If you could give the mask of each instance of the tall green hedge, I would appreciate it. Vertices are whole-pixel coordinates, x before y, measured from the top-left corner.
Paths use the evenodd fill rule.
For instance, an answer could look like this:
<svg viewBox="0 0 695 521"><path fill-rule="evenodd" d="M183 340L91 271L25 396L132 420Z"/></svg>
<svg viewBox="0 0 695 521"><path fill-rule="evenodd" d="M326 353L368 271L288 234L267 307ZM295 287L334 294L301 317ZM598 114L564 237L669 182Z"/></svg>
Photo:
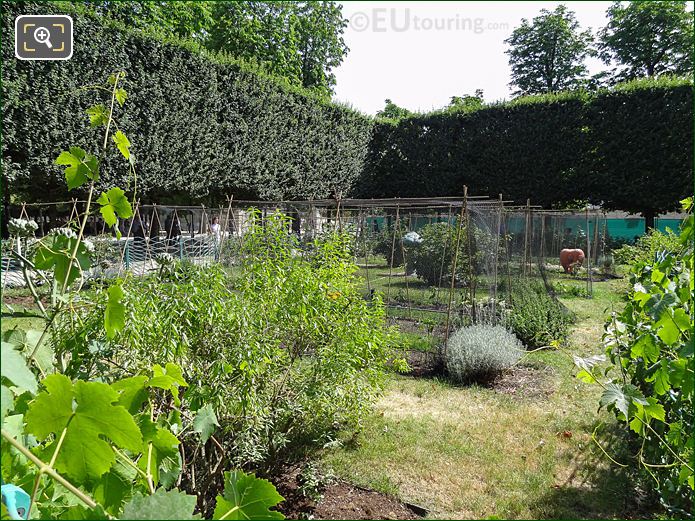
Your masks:
<svg viewBox="0 0 695 521"><path fill-rule="evenodd" d="M563 205L579 200L602 204L607 208L648 214L677 208L679 200L693 193L692 81L664 79L637 81L592 94L582 92L524 98L471 111L444 110L428 114L377 122L362 181L357 185L363 196L430 196L460 194L465 183L474 194L495 195L500 193L521 203L529 197L534 204Z"/></svg>
<svg viewBox="0 0 695 521"><path fill-rule="evenodd" d="M80 9L71 13L75 21L75 54L67 62L23 62L15 59L12 38L3 38L3 180L17 199L53 201L66 198L60 172L51 162L69 143L90 147L99 140L96 132L87 128L84 108L94 103L95 94L76 90L85 84L100 82L114 70L126 70L129 96L124 126L139 162L138 190L144 200L160 202L221 202L228 193L242 198L322 198L337 193L370 197L459 195L465 183L472 194L503 195L516 201L560 207L580 200L647 215L676 208L679 200L692 193L693 136L692 81L670 79L637 81L591 94L579 92L521 98L472 110L449 109L392 120L376 120L293 87L253 66L206 51L189 42L171 41L116 25ZM3 34L12 35L15 15L58 12L54 5L3 3ZM117 171L103 183L127 185L126 171Z"/></svg>
<svg viewBox="0 0 695 521"><path fill-rule="evenodd" d="M101 83L112 71L125 70L128 98L122 127L129 137L138 161L138 191L144 199L160 202L222 201L227 193L250 198L324 198L336 192L347 193L360 175L372 129L372 119L346 107L326 102L227 57L208 54L192 44L171 41L123 28L80 9L70 13L74 20L74 55L70 61L55 62L15 60L12 37L2 38L3 74L3 183L18 200L63 200L66 196L60 170L51 163L63 148L75 144L93 149L98 140L98 131L89 129L84 109L96 101L96 93L76 90L90 83ZM3 3L3 35L13 35L16 14L65 13L64 6ZM127 185L126 171L115 166L102 169L117 174L103 178L104 184Z"/></svg>

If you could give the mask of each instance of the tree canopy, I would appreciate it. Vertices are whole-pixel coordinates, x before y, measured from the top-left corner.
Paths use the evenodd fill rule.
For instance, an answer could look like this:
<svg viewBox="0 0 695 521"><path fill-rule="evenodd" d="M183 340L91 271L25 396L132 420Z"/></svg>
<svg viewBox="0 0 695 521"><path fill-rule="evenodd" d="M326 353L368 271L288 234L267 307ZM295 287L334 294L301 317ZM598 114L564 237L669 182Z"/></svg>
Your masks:
<svg viewBox="0 0 695 521"><path fill-rule="evenodd" d="M287 78L291 83L327 94L331 93L335 83L335 76L331 71L340 64L348 51L342 35L347 24L342 15L342 6L330 1L274 2L256 0L243 2L214 2L212 8L213 21L206 42L207 48L226 52L238 58L262 63L271 73Z"/></svg>
<svg viewBox="0 0 695 521"><path fill-rule="evenodd" d="M235 1L141 1L87 0L86 3L72 1L58 3L83 6L101 16L119 21L131 28L144 29L165 35L197 40L211 50L224 52L236 58L259 64L270 73L285 78L290 84L310 89L328 98L335 87L335 76L332 71L341 63L349 50L342 37L348 21L342 17L342 6L332 1L311 0L298 2L257 0Z"/></svg>
<svg viewBox="0 0 695 521"><path fill-rule="evenodd" d="M594 53L591 46L593 39L590 30L580 31L574 12L568 10L565 5L560 5L553 11L541 10L541 14L530 21L523 19L519 27L515 28L511 36L504 41L509 45L507 52L511 69L511 86L516 89L516 94L533 94L557 92L562 90L571 89L580 85L588 72L583 60Z"/></svg>
<svg viewBox="0 0 695 521"><path fill-rule="evenodd" d="M397 105L390 99L386 99L384 108L376 113L376 117L395 119L399 119L413 115L414 113L405 108L401 107Z"/></svg>
<svg viewBox="0 0 695 521"><path fill-rule="evenodd" d="M606 63L616 62L618 66L617 76L621 79L628 79L647 76L651 77L663 74L693 74L693 13L688 11L686 1L675 1L645 1L624 3L616 1L607 11L608 25L599 31L599 41L600 55Z"/></svg>

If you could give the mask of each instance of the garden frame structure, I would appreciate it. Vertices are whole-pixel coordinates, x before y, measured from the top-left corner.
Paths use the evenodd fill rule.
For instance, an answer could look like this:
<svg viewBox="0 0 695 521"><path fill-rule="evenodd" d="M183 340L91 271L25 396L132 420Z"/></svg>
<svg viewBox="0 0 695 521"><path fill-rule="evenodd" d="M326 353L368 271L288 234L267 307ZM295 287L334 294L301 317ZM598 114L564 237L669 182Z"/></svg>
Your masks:
<svg viewBox="0 0 695 521"><path fill-rule="evenodd" d="M121 239L113 238L99 214L93 215L87 225L87 234L103 238L110 246L103 259L112 267L100 274L119 276L126 271L141 275L158 270L158 256L163 253L199 264L218 262L233 264L235 259L227 257L225 242L242 240L250 225L250 208L257 209L262 218L278 210L291 218L289 229L303 245L326 230L335 229L349 232L354 238L354 260L365 280L365 298L371 298L377 290L383 298L390 324L425 332L445 346L452 328L478 320L481 313L496 318L498 302L511 299L512 279L540 275L551 292L544 275L546 261L559 253L559 228L566 218L577 218L578 212L544 210L528 201L523 205L516 205L502 197L472 196L464 186L463 196L371 199L342 198L296 201L264 201L227 199L226 204L220 206L133 204L134 216L120 224ZM423 301L423 284L408 273L408 252L404 244L405 235L432 223L446 223L455 230L451 240L457 244L444 244L438 283L426 289L431 292L431 301ZM65 226L77 217L83 201L73 200L52 205L62 207L63 217L50 223L43 217L48 203L25 204L20 207L19 217L40 221L37 235L47 234L51 226ZM592 291L592 266L598 263L598 249L591 246L600 242L601 211L587 208L582 213L586 230L594 223L593 232L584 234L584 246L587 257L587 295ZM469 262L477 254L483 269L479 280L469 268L470 279L457 281L455 275L461 262ZM472 228L481 230L490 238L484 251L473 251L480 246L472 244ZM3 251L3 289L7 284L15 261ZM375 237L387 238L384 259L375 254L372 247ZM220 231L212 233L211 222L216 216ZM445 280L445 264L453 274ZM11 239L6 249L12 250L14 246ZM486 299L486 309L479 306ZM459 258L461 250L468 253Z"/></svg>

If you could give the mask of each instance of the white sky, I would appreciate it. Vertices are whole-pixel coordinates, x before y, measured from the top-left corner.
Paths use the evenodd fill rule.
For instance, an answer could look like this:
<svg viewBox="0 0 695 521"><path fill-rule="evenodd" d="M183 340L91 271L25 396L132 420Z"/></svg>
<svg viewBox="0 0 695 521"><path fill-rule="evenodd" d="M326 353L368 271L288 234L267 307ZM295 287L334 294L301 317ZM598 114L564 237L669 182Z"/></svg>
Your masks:
<svg viewBox="0 0 695 521"><path fill-rule="evenodd" d="M575 13L582 29L591 28L593 33L606 24L605 12L612 2L550 2L546 1L510 2L463 2L345 1L343 5L343 14L350 22L343 36L350 50L342 65L335 70L337 81L334 98L371 115L383 108L386 97L406 109L427 111L445 106L453 95L473 94L476 89L483 89L485 100L489 102L511 97L508 58L504 41L520 23L522 18L532 19L544 8L550 10L563 3ZM587 59L587 64L592 74L605 68L599 59Z"/></svg>

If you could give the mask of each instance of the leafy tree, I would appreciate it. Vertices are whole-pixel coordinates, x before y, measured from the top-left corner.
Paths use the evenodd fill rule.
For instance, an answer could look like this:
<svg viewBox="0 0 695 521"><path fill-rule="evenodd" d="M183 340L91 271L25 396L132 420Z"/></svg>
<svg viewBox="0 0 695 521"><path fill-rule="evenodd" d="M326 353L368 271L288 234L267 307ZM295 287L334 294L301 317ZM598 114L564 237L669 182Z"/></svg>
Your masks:
<svg viewBox="0 0 695 521"><path fill-rule="evenodd" d="M484 104L483 89L476 89L474 95L452 96L449 104L449 108L453 108L465 110L474 110L482 107Z"/></svg>
<svg viewBox="0 0 695 521"><path fill-rule="evenodd" d="M574 12L567 10L566 6L561 5L551 12L545 9L530 22L526 19L522 19L522 24L514 30L511 36L505 42L510 46L506 52L509 56L509 62L512 69L512 81L509 85L517 88L515 94L533 94L555 92L579 86L588 71L583 62L586 57L595 54L592 48L593 38L590 30L580 31Z"/></svg>
<svg viewBox="0 0 695 521"><path fill-rule="evenodd" d="M407 117L413 115L413 113L407 109L401 107L393 103L391 99L385 99L385 106L383 110L377 112L375 116L380 117L394 119L399 119Z"/></svg>
<svg viewBox="0 0 695 521"><path fill-rule="evenodd" d="M342 17L342 6L330 1L313 1L296 4L298 12L298 48L301 61L301 85L306 88L317 88L331 92L335 84L335 76L330 71L341 64L344 57L349 50L343 39L342 34L347 24L347 20Z"/></svg>
<svg viewBox="0 0 695 521"><path fill-rule="evenodd" d="M599 46L601 58L607 63L614 61L623 68L618 75L621 80L645 76L656 76L669 73L682 74L693 74L693 13L686 10L686 1L675 1L651 1L629 2L626 6L621 2L615 2L607 11L608 25L599 31Z"/></svg>
<svg viewBox="0 0 695 521"><path fill-rule="evenodd" d="M212 2L202 1L180 1L176 2L162 1L130 1L126 2L110 0L88 0L84 2L63 2L72 4L83 5L100 15L122 22L130 27L153 30L166 35L173 35L183 38L205 39L212 22L211 11Z"/></svg>
<svg viewBox="0 0 695 521"><path fill-rule="evenodd" d="M348 50L342 35L347 24L342 15L342 6L329 1L282 2L254 1L241 2L219 2L214 4L213 13L214 21L206 44L212 49L224 51L236 57L261 63L272 73L287 78L292 84L299 85L329 94L335 84L335 76L331 71L341 63Z"/></svg>

